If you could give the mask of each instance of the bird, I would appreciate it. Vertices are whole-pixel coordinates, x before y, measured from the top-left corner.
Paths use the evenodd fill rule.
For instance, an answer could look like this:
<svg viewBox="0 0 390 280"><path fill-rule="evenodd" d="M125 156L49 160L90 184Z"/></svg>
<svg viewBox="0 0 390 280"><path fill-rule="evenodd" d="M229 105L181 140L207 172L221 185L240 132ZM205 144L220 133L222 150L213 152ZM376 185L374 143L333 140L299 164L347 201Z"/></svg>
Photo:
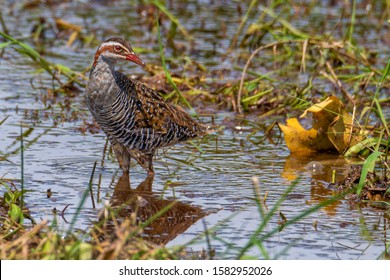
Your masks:
<svg viewBox="0 0 390 280"><path fill-rule="evenodd" d="M157 149L205 135L211 131L208 126L197 121L181 108L166 102L160 94L140 81L128 77L124 74L115 70L115 66L118 62L129 61L143 67L145 63L139 56L135 54L130 43L119 37L113 37L102 42L95 53L94 58L85 92L87 105L93 117L108 138L123 174L129 174L131 158L135 159L141 167L147 171L147 176L154 176L153 158Z"/></svg>

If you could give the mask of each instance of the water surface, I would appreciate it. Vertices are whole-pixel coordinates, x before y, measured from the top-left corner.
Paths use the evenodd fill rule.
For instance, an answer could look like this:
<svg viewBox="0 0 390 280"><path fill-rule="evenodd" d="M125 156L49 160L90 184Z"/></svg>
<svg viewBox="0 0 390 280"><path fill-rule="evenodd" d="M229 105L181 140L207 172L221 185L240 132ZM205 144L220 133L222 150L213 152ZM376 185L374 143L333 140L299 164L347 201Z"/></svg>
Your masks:
<svg viewBox="0 0 390 280"><path fill-rule="evenodd" d="M320 156L313 158L292 158L283 142L276 145L267 141L261 130L248 138L258 120L254 114L246 116L247 120L237 119L233 113L223 111L213 112L214 124L226 127L220 132L190 143L181 144L159 152L155 160L156 175L153 182L145 182L146 172L135 164L131 170L131 191L120 189L120 171L114 158L107 154L102 162L106 139L102 133L80 132L85 120L92 121L83 100L83 91L74 91L72 97L58 96L51 104L47 89L51 87L51 80L46 74L36 75L34 65L24 57L8 47L0 61L0 120L9 115L7 120L0 128L0 152L7 155L7 161L1 161L0 176L19 180L21 171L20 142L17 138L20 134L20 122L24 126L23 131L32 130L25 138L24 169L24 185L30 191L25 198L34 219L53 219L53 208L60 212L66 208L63 218L57 217L60 228L67 229L72 218L88 185L95 161L97 165L93 180L94 209L91 198L87 199L76 225L77 229L88 230L97 219L99 212L107 202L114 203L122 198L136 196L145 214L165 206L174 200L178 201L174 209L164 219L146 229L145 237L169 247L189 242L204 232L206 227L215 231L210 238L218 258L234 258L260 224L261 219L255 199L252 177L258 177L261 195L268 193L266 204L269 209L279 200L294 180L299 180L292 193L286 197L279 210L289 220L332 195L327 186L331 179L332 170L336 170L337 179L341 179L351 163L336 156ZM342 200L315 213L269 238L264 245L271 258L294 259L376 259L383 253L389 233L389 221L388 210L369 206L362 207L350 204L347 200ZM131 6L125 1L114 1L112 5L102 1L92 2L86 1L82 3L71 2L50 6L44 4L24 10L16 4L12 10L9 2L0 4L10 33L19 38L28 37L32 27L40 17L46 17L49 24L57 17L87 28L101 40L113 35L124 34L136 47L145 48L141 56L146 62L160 64L155 35L147 29L141 6ZM237 9L238 4L227 1L189 1L185 4L176 4L171 7L175 15L180 15L184 25L196 39L196 44L192 46L183 38L177 40L187 48L192 48L191 57L216 70L244 64L235 59L221 60L238 25L225 22L239 22L242 16ZM79 43L67 48L63 39L57 39L45 52L45 57L51 61L64 64L80 72L90 65L96 46L84 47ZM325 5L317 8L319 20L325 13L329 14L329 24L338 20L339 6L330 8ZM187 248L196 252L207 249L205 238L200 237ZM127 64L119 66L123 72L145 74L141 68ZM265 232L279 226L281 219L278 214L270 220ZM240 72L231 70L225 80L236 78ZM257 257L264 257L253 247L247 254ZM211 115L203 115L201 121L212 124ZM378 38L370 35L368 44L378 44ZM260 124L269 125L277 119L263 119ZM68 110L61 110L60 104L72 103ZM313 172L313 162L322 168ZM46 197L47 188L53 192L51 198ZM123 216L129 214L133 209L124 209ZM72 112L77 112L79 118L72 119ZM320 21L299 24L315 24ZM201 154L194 145L199 145ZM384 46L378 46L379 53ZM55 36L48 31L47 36Z"/></svg>

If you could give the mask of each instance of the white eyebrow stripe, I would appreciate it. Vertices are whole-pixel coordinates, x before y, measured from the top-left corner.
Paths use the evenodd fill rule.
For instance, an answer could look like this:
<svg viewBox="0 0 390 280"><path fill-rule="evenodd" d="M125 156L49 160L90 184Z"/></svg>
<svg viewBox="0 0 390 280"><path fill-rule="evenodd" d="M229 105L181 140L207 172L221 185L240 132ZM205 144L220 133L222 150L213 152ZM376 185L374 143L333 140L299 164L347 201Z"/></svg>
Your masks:
<svg viewBox="0 0 390 280"><path fill-rule="evenodd" d="M101 48L107 46L119 46L126 49L123 45L117 42L104 42L101 46Z"/></svg>

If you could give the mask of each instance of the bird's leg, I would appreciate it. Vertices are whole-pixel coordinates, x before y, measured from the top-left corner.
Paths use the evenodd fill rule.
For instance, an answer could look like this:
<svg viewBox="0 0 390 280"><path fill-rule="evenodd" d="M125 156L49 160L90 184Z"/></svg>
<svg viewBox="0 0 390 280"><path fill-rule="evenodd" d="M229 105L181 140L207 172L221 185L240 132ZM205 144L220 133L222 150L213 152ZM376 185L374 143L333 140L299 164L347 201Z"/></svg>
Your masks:
<svg viewBox="0 0 390 280"><path fill-rule="evenodd" d="M152 150L152 151L146 154L145 154L147 158L148 166L148 177L154 177L155 173L154 174L153 162L154 150Z"/></svg>
<svg viewBox="0 0 390 280"><path fill-rule="evenodd" d="M123 175L128 177L129 175L130 163L131 157L129 153L126 148L122 145L116 142L117 143L112 143L112 146L116 157L121 168L123 172Z"/></svg>
<svg viewBox="0 0 390 280"><path fill-rule="evenodd" d="M152 162L154 153L154 151L147 151L147 152L136 150L129 150L128 148L127 152L128 151L131 157L135 159L142 168L148 171L148 177L153 177L154 175L154 171Z"/></svg>

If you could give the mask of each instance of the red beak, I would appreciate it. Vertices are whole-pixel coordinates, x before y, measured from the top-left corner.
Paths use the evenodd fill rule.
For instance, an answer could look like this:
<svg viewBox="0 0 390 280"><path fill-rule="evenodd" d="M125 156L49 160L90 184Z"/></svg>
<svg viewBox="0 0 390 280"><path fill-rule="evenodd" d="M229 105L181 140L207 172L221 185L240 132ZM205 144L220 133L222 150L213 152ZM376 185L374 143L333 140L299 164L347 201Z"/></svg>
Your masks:
<svg viewBox="0 0 390 280"><path fill-rule="evenodd" d="M133 53L131 54L126 55L126 60L131 61L143 67L146 65L138 56Z"/></svg>

